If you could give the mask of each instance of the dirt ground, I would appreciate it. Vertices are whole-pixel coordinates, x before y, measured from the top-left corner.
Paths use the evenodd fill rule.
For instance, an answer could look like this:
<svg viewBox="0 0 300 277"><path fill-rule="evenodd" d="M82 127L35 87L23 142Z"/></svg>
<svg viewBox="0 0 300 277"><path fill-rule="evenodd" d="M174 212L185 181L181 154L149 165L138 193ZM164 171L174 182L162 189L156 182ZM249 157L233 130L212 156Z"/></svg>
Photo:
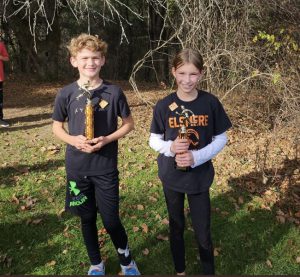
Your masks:
<svg viewBox="0 0 300 277"><path fill-rule="evenodd" d="M271 128L269 123L265 121L263 114L259 109L264 106L264 100L260 94L253 93L249 94L237 93L231 95L222 102L232 121L233 127L228 133L229 140L227 146L218 156L215 161L217 187L223 192L238 189L246 192L251 196L259 197L261 208L272 211L280 223L292 222L300 226L300 139L299 130L292 127L285 127ZM52 83L38 83L30 80L10 79L5 82L4 91L4 115L11 125L8 129L1 128L0 132L32 132L53 141L51 133L51 117L55 96L58 90L67 83L62 82ZM130 104L136 125L136 134L139 134L139 130L149 130L150 122L152 115L152 106L144 102L155 104L157 100L168 94L170 90L154 86L146 85L140 87L140 94L135 93L127 82L116 82L123 88Z"/></svg>

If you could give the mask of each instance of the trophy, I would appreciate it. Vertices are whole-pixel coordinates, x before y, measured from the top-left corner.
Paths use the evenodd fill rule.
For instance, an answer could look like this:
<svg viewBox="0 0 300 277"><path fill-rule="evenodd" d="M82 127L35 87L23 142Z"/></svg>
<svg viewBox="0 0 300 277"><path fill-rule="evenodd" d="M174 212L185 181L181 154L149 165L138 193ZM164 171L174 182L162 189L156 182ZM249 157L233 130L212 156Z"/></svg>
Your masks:
<svg viewBox="0 0 300 277"><path fill-rule="evenodd" d="M186 127L190 125L190 123L189 114L194 115L194 114L191 110L187 109L182 105L181 108L182 112L181 113L177 112L175 113L177 114L184 117L183 125L180 128L178 132L178 137L181 139L188 139L189 137L189 135ZM186 172L190 170L191 169L190 166L186 167L182 167L177 165L176 160L175 162L175 167L177 170L186 171Z"/></svg>
<svg viewBox="0 0 300 277"><path fill-rule="evenodd" d="M92 93L88 89L90 85L90 81L89 81L81 87L80 88L81 91L83 91L76 99L78 100L80 97L85 96L87 97L86 101L85 112L85 135L88 140L90 140L94 138L94 112L92 103L91 99Z"/></svg>

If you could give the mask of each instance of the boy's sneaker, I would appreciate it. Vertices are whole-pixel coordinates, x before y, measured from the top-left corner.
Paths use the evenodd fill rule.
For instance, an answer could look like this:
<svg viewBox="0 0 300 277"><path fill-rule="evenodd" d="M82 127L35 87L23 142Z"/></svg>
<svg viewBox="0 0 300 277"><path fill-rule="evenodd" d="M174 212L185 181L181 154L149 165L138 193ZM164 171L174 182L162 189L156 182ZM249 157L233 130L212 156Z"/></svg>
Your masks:
<svg viewBox="0 0 300 277"><path fill-rule="evenodd" d="M0 119L0 126L5 127L9 127L10 126L9 123L2 119Z"/></svg>
<svg viewBox="0 0 300 277"><path fill-rule="evenodd" d="M88 270L88 275L105 275L105 267L103 262L99 263L101 264L95 265L91 265L89 271Z"/></svg>
<svg viewBox="0 0 300 277"><path fill-rule="evenodd" d="M140 273L134 260L132 260L130 264L127 266L125 266L121 265L122 275L140 275Z"/></svg>

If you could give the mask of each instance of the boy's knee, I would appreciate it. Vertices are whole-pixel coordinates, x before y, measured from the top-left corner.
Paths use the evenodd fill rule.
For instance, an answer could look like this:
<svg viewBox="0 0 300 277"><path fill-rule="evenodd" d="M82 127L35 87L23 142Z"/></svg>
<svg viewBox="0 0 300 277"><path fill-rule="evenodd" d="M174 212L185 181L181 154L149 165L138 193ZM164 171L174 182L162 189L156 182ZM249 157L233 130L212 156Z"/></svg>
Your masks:
<svg viewBox="0 0 300 277"><path fill-rule="evenodd" d="M82 225L83 224L93 223L96 222L97 218L97 213L89 213L85 214L81 214L80 216Z"/></svg>

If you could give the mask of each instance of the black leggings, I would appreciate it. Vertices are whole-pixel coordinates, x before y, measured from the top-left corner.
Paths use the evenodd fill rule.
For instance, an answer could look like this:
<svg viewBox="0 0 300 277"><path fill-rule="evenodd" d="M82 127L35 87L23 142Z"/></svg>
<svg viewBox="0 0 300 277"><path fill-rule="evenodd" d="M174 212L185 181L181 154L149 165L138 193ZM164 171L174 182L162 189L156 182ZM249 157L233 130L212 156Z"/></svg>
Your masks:
<svg viewBox="0 0 300 277"><path fill-rule="evenodd" d="M3 117L3 83L4 82L0 81L0 118L2 121Z"/></svg>
<svg viewBox="0 0 300 277"><path fill-rule="evenodd" d="M80 216L81 222L82 233L91 264L95 265L101 263L101 257L99 248L97 223L97 213L99 212L105 229L110 236L116 249L126 249L128 242L127 235L119 217L119 189L118 172L116 171L104 175L94 176L80 176L76 174L67 174L68 183L67 188L67 208L72 212ZM131 255L126 256L118 253L121 265L128 265L131 261ZM77 184L71 190L69 185L70 181ZM78 198L82 204L70 205L70 204L78 202ZM74 197L74 189L76 193Z"/></svg>
<svg viewBox="0 0 300 277"><path fill-rule="evenodd" d="M210 228L210 202L209 191L208 191L197 194L187 194L190 210L191 219L197 242L201 261L202 263L203 274L208 275L214 275L214 259ZM184 239L183 237L185 224L184 211L184 205L185 193L182 193L171 190L164 187L164 191L169 217L170 239L170 245L174 263L176 272L180 273L185 271L185 252Z"/></svg>

